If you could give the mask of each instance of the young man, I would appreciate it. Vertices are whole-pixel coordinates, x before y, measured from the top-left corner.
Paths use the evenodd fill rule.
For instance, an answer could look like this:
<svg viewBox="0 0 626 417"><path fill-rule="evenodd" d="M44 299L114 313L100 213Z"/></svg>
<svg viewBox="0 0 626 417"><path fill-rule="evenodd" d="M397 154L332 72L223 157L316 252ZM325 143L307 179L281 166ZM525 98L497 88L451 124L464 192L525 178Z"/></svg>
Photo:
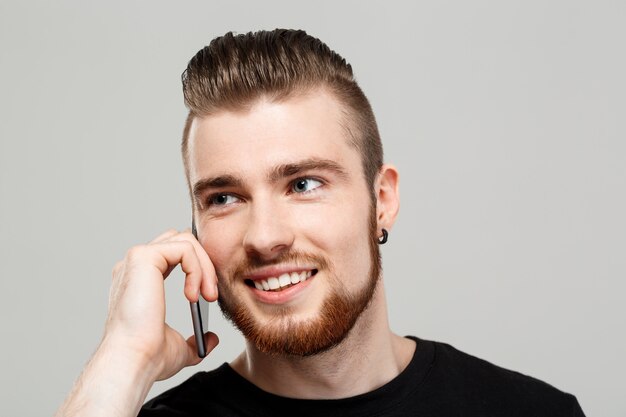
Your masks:
<svg viewBox="0 0 626 417"><path fill-rule="evenodd" d="M388 324L378 245L385 242L399 210L397 169L382 162L382 148L372 109L353 77L350 65L320 41L301 31L278 30L217 38L191 60L183 78L184 99L190 111L184 131L182 150L199 239L188 232L167 231L148 244L136 247L114 268L108 319L103 340L58 415L161 416L395 415L448 416L583 416L575 398L539 381L498 367L442 344L393 334ZM211 372L200 372L184 383L141 406L151 385L199 362L193 338L186 339L165 324L163 280L178 263L186 273L185 296L195 302L200 294L209 301L218 300L223 312L245 335L247 347L234 361ZM204 337L209 351L219 342L210 332Z"/></svg>

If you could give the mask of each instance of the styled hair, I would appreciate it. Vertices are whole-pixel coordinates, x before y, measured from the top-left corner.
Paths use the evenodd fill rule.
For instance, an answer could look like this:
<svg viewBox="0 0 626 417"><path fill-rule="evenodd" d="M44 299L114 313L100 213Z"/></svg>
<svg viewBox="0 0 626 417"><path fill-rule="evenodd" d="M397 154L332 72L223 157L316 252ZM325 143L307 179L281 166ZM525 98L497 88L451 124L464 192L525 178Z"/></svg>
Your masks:
<svg viewBox="0 0 626 417"><path fill-rule="evenodd" d="M231 32L214 39L191 59L182 75L184 100L189 112L184 129L181 147L186 176L189 181L188 158L188 138L191 125L195 117L207 116L222 110L236 111L247 108L260 98L266 98L272 101L282 101L294 95L308 92L320 88L331 92L338 100L343 110L340 119L350 144L360 151L365 179L371 187L383 162L383 150L375 118L370 104L354 78L351 65L343 58L318 39L301 30L276 29L272 31L261 31L235 35Z"/></svg>

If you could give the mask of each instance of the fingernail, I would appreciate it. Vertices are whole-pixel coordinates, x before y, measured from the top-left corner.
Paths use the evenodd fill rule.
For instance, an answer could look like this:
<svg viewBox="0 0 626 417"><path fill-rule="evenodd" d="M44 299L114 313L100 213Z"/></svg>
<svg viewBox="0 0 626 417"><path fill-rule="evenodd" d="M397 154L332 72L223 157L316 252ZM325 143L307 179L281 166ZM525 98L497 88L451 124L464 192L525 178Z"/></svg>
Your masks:
<svg viewBox="0 0 626 417"><path fill-rule="evenodd" d="M218 289L217 284L214 284L213 288L213 292L216 298L218 295Z"/></svg>

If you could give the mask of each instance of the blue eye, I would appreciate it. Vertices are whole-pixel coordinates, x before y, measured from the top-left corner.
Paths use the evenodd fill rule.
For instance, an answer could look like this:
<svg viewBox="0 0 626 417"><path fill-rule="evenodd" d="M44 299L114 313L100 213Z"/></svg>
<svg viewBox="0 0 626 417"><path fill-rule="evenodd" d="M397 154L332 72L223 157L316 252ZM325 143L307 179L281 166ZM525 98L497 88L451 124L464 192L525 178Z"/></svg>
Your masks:
<svg viewBox="0 0 626 417"><path fill-rule="evenodd" d="M291 191L295 193L305 193L313 190L321 186L323 184L319 181L311 178L302 178L293 182L291 187Z"/></svg>
<svg viewBox="0 0 626 417"><path fill-rule="evenodd" d="M232 195L226 194L215 194L217 195L210 196L208 199L208 204L211 206L224 206L230 204L232 204L238 201L238 198Z"/></svg>

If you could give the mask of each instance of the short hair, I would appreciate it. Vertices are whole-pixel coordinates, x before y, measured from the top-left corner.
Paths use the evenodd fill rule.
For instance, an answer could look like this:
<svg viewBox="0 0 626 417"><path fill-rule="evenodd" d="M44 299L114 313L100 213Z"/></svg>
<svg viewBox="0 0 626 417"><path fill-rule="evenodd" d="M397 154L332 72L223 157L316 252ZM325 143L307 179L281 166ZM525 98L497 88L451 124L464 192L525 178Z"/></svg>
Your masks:
<svg viewBox="0 0 626 417"><path fill-rule="evenodd" d="M189 182L188 153L188 138L191 125L195 117L207 116L222 110L243 110L264 96L272 101L281 101L299 93L304 93L317 88L325 88L337 98L343 110L340 120L347 134L349 142L360 152L365 180L372 187L383 162L383 150L375 118L370 103L357 83L349 63L320 40L301 30L278 29L271 31L260 31L234 35L231 31L214 39L191 59L182 75L184 100L189 112L184 128L181 148L186 175Z"/></svg>

